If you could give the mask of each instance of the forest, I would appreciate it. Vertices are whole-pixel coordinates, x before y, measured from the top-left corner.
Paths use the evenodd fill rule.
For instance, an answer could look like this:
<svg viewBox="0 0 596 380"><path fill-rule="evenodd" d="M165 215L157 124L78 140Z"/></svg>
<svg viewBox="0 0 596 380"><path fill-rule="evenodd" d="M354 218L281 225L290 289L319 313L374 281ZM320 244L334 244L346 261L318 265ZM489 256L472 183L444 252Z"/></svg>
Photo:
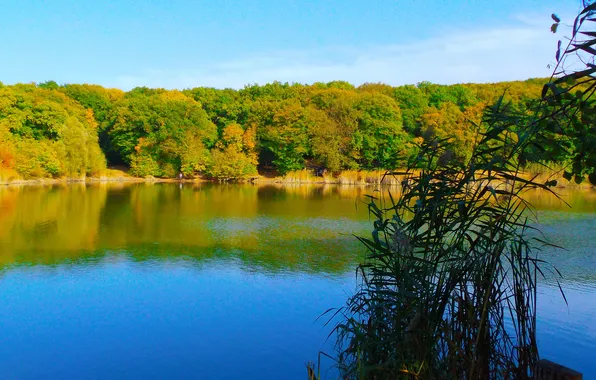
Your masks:
<svg viewBox="0 0 596 380"><path fill-rule="evenodd" d="M525 81L479 84L440 85L427 82L395 87L380 83L368 83L358 86L341 81L308 85L276 82L264 85L249 85L240 90L200 87L181 91L138 87L127 92L86 84L58 84L53 81L37 84L0 85L0 178L79 178L99 176L109 167L125 167L131 175L141 177L173 178L179 175L223 180L246 179L263 173L281 175L304 168L334 174L347 170L393 169L402 167L422 142L432 139L453 138L453 159L464 161L471 155L472 147L483 127L482 117L485 108L499 100L522 115L539 97L547 79L530 79ZM570 159L566 152L573 150L574 139L567 140L568 149L555 152L539 148L519 160L564 163Z"/></svg>

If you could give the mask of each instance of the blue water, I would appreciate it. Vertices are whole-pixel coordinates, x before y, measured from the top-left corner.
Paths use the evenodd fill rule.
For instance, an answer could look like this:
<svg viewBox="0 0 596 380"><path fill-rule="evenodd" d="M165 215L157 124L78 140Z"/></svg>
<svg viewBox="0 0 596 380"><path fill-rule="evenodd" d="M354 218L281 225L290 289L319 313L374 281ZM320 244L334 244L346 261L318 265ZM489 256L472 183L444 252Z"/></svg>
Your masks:
<svg viewBox="0 0 596 380"><path fill-rule="evenodd" d="M551 212L543 212L538 216L541 222L538 226L551 243L564 247L566 249L545 249L541 257L551 263L561 272L560 289L555 280L556 276L549 276L540 283L538 299L538 341L541 357L551 360L583 373L585 379L596 379L596 213ZM562 288L565 298L561 294Z"/></svg>
<svg viewBox="0 0 596 380"><path fill-rule="evenodd" d="M240 379L280 378L295 379L304 378L306 360L316 360L319 349L330 349L324 345L327 332L316 319L325 308L344 299L352 281L349 276L323 276L294 273L261 274L243 269L240 263L234 260L209 263L198 267L191 261L181 259L161 261L134 262L121 254L109 254L98 262L50 267L39 266L6 270L3 276L0 318L2 329L0 344L0 377L20 379L49 378L111 378L163 379L168 378Z"/></svg>
<svg viewBox="0 0 596 380"><path fill-rule="evenodd" d="M367 233L369 226L365 207L355 207L355 193L337 190L259 189L251 187L180 188L169 185L146 187L141 185L128 188L24 189L0 195L0 379L160 379L189 378L212 379L305 379L307 361L316 361L320 350L333 354L333 341L326 341L331 328L324 326L325 318L316 320L327 308L341 306L355 287L354 269L363 250L349 233ZM552 242L566 246L568 251L548 249L542 254L563 272L561 283L570 306L566 306L553 276L544 279L539 287L538 316L540 355L584 373L584 379L596 378L596 226L596 214L590 205L580 213L558 210L542 210L539 225ZM323 378L335 378L330 360L323 358Z"/></svg>

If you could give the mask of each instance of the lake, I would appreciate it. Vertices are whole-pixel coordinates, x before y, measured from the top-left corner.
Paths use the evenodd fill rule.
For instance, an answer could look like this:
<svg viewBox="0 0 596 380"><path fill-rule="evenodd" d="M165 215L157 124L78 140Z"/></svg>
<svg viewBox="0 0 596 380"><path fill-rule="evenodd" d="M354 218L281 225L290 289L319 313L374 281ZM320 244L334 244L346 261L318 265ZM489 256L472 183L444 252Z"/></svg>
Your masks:
<svg viewBox="0 0 596 380"><path fill-rule="evenodd" d="M305 362L317 360L318 351L333 353L333 341L325 341L330 330L317 317L329 308L341 306L355 287L354 270L364 251L352 234L367 235L370 229L364 197L373 188L342 186L289 186L158 184L113 184L6 187L0 188L0 377L11 379L69 378L86 379L99 378L306 379ZM529 193L528 198L538 208L539 226L551 241L567 250L546 250L541 254L563 273L562 283L569 305L565 304L555 280L548 278L540 283L538 305L538 337L541 356L583 372L586 379L596 378L596 234L596 190L560 190L571 209L544 192ZM333 378L333 369L322 373Z"/></svg>

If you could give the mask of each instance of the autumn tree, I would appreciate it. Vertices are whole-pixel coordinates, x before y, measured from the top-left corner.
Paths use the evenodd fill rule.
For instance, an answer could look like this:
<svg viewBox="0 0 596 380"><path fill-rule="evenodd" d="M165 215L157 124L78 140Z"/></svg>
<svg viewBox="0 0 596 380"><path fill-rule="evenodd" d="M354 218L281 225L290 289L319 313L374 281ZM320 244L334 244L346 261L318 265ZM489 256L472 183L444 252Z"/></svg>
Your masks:
<svg viewBox="0 0 596 380"><path fill-rule="evenodd" d="M257 155L255 150L256 144L255 140L256 136L255 129L251 128L245 130L238 124L232 123L224 128L221 139L217 143L215 149L212 150L210 163L207 168L207 175L220 180L239 179L257 175Z"/></svg>
<svg viewBox="0 0 596 380"><path fill-rule="evenodd" d="M200 151L213 147L217 138L216 126L208 120L207 116L199 103L177 91L155 90L136 88L126 94L119 104L115 121L108 131L113 146L124 162L130 164L132 173L141 176L153 176L174 177L184 167L186 174L190 174L196 169L201 169L205 164L201 157L207 157ZM185 146L192 149L192 153L186 151Z"/></svg>
<svg viewBox="0 0 596 380"><path fill-rule="evenodd" d="M98 125L98 129L99 143L107 159L110 164L120 164L124 162L112 144L109 131L116 119L116 110L117 106L124 96L124 91L117 89L107 89L101 86L85 84L68 84L58 88L58 90L80 103L84 107L93 111L93 115Z"/></svg>
<svg viewBox="0 0 596 380"><path fill-rule="evenodd" d="M0 88L0 133L2 165L9 167L25 178L54 177L81 177L87 175L97 175L106 167L105 159L98 145L97 124L91 112L82 107L75 101L54 89L21 84L12 86L4 86Z"/></svg>

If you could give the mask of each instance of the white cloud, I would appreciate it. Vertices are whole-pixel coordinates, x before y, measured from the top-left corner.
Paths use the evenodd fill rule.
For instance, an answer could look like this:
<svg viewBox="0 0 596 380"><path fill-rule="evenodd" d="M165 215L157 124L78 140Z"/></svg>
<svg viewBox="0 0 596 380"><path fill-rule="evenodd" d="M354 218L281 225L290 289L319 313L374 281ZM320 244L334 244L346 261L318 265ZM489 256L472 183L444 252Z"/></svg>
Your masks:
<svg viewBox="0 0 596 380"><path fill-rule="evenodd" d="M108 85L127 89L138 86L173 88L185 88L201 86L240 88L247 84L257 83L262 84L274 81L309 83L319 81L344 80L357 85L366 82L381 82L396 85L428 81L445 84L468 82L492 82L550 76L551 70L546 66L553 61L558 36L549 32L548 16L540 15L540 17L516 16L512 25L491 29L450 31L431 39L393 45L358 48L325 48L309 51L291 50L267 53L199 67L189 70L146 70L134 75L120 77Z"/></svg>

